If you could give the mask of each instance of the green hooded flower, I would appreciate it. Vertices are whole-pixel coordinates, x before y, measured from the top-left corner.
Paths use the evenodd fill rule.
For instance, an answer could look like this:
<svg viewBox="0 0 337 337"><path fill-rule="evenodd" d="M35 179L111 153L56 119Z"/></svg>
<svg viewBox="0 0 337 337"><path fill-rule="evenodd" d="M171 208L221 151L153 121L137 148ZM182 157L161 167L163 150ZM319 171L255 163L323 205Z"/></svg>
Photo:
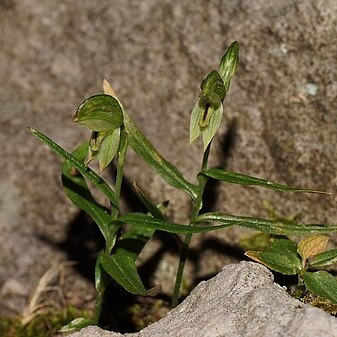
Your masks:
<svg viewBox="0 0 337 337"><path fill-rule="evenodd" d="M89 150L87 164L97 157L99 162L100 172L101 172L110 164L117 152L120 141L120 128L123 123L123 110L118 100L109 94L99 94L86 99L79 107L73 119L76 122L92 130L92 133L89 144Z"/></svg>
<svg viewBox="0 0 337 337"><path fill-rule="evenodd" d="M239 46L237 42L233 42L220 62L220 68L219 72L214 70L208 74L201 84L201 92L191 115L190 126L190 144L200 135L202 134L204 146L204 152L210 143L219 127L221 123L223 112L223 102L229 88L231 79L237 71L239 59Z"/></svg>

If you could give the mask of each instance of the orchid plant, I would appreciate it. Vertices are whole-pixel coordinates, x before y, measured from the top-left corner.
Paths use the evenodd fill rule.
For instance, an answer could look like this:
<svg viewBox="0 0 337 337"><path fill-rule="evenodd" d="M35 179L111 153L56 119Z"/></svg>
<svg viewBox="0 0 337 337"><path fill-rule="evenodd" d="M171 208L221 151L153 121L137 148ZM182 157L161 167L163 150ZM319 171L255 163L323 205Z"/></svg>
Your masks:
<svg viewBox="0 0 337 337"><path fill-rule="evenodd" d="M62 331L72 331L90 324L99 324L104 296L107 286L114 281L134 295L155 296L160 289L158 285L146 290L135 264L138 256L147 242L153 235L155 231L167 232L174 236L177 242L180 256L175 284L172 296L172 307L176 306L179 301L184 268L192 235L227 228L231 226L239 226L274 235L301 235L329 233L337 231L337 226L307 225L286 221L262 219L253 217L218 213L201 213L207 179L214 179L227 183L258 186L279 191L317 193L325 193L310 189L295 188L236 172L208 167L208 159L212 142L221 123L224 107L224 100L229 90L231 81L237 71L239 62L239 43L233 42L220 61L219 69L211 71L201 83L201 91L191 115L190 126L190 144L201 135L204 145L200 170L197 176L197 185L185 179L176 166L163 157L140 130L121 102L108 82L103 82L103 93L89 97L80 104L73 119L78 124L89 129L91 133L90 138L70 153L39 131L30 128L31 133L39 139L64 160L62 167L62 182L68 198L78 207L90 215L99 228L105 240L105 249L98 254L95 271L95 284L97 292L96 308L92 319L79 318L64 327ZM190 198L192 206L189 223L183 224L173 223L165 213L167 202L153 200L134 183L133 188L135 194L146 208L148 213L133 212L126 214L120 213L120 197L124 172L124 163L129 147L169 184L175 188L185 191ZM115 168L114 186L109 185L99 174L114 162ZM105 207L96 200L90 190L87 180L109 200L110 208ZM266 262L260 253L249 252L247 255L261 262ZM92 161L98 159L99 175L89 165ZM129 229L120 234L119 229L125 224L130 224ZM282 251L280 256L274 259L282 259Z"/></svg>

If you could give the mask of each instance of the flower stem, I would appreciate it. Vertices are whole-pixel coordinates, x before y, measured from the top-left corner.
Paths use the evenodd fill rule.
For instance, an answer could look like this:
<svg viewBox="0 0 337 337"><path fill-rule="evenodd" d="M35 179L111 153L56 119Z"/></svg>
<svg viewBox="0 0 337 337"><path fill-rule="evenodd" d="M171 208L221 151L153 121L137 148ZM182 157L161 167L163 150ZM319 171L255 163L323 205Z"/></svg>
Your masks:
<svg viewBox="0 0 337 337"><path fill-rule="evenodd" d="M117 157L117 166L116 173L115 188L114 188L117 201L119 205L123 175L124 162L125 160L127 149L127 135L124 126L121 126L120 136L120 140ZM101 314L105 291L107 286L109 282L103 282L104 275L104 271L101 266L96 266L97 270L96 273L96 282L97 284L97 278L100 279L99 285L96 284L97 289L97 295L94 312L94 322L99 323L100 318ZM115 243L116 232L118 228L117 227L111 231L107 240L105 248L105 253L111 254L112 249ZM111 220L118 220L119 208L112 205L111 212Z"/></svg>
<svg viewBox="0 0 337 337"><path fill-rule="evenodd" d="M120 136L120 142L118 150L117 163L117 169L116 176L115 189L114 187L116 198L119 204L123 175L123 171L124 165L127 149L127 135L124 126L121 127ZM117 220L119 211L116 207L112 206L111 215L112 220Z"/></svg>
<svg viewBox="0 0 337 337"><path fill-rule="evenodd" d="M187 234L183 242L180 252L179 262L174 289L171 303L171 307L176 307L179 301L181 285L182 283L184 269L188 253L189 245L193 234ZM202 175L199 175L198 178L199 181L197 197L192 209L190 221L189 225L192 225L196 220L202 207L204 189L207 181L206 177ZM201 167L201 171L206 170L207 168L208 160L211 144L211 142L207 147L204 153Z"/></svg>
<svg viewBox="0 0 337 337"><path fill-rule="evenodd" d="M99 324L102 308L103 301L105 290L104 288L102 291L98 292L97 293L95 304L94 313L94 318L93 318L95 323L98 324Z"/></svg>

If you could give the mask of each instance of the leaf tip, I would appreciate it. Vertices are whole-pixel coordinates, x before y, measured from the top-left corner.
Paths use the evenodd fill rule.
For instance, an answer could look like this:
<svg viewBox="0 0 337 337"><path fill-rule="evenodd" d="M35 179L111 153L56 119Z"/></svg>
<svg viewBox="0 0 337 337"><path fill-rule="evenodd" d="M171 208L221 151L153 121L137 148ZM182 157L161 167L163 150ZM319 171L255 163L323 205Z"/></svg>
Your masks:
<svg viewBox="0 0 337 337"><path fill-rule="evenodd" d="M117 99L117 95L116 94L109 82L105 79L103 81L103 92L108 95L110 95Z"/></svg>
<svg viewBox="0 0 337 337"><path fill-rule="evenodd" d="M259 252L257 251L249 250L245 252L244 255L256 262L260 263L265 265L263 261L261 260L259 256Z"/></svg>
<svg viewBox="0 0 337 337"><path fill-rule="evenodd" d="M157 285L159 286L155 286L151 288L146 291L146 295L152 297L156 296L160 291L161 289L161 285Z"/></svg>
<svg viewBox="0 0 337 337"><path fill-rule="evenodd" d="M28 126L27 125L27 129L30 130L28 131L34 134L38 133L36 132L38 131L34 129Z"/></svg>

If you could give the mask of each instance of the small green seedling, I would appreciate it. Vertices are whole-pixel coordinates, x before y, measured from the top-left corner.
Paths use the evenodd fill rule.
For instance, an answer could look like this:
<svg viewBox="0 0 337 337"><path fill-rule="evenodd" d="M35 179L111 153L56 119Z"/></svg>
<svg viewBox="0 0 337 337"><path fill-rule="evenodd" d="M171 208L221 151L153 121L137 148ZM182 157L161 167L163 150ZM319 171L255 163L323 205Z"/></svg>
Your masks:
<svg viewBox="0 0 337 337"><path fill-rule="evenodd" d="M245 253L246 256L266 266L270 269L285 275L298 275L298 284L295 291L295 296L301 298L305 290L307 290L321 297L329 300L333 303L337 304L337 278L326 271L317 271L313 272L309 270L328 266L337 262L337 249L333 249L325 251L329 238L324 235L314 235L302 239L298 244L284 236L278 236L271 238L269 246L263 250L259 251L250 250Z"/></svg>
<svg viewBox="0 0 337 337"><path fill-rule="evenodd" d="M204 145L203 157L196 184L185 179L176 166L165 159L144 135L128 113L108 82L104 80L103 89L104 93L90 97L80 104L74 117L75 122L91 130L90 139L82 144L70 154L52 140L38 131L30 129L31 133L47 145L65 161L62 167L62 181L66 194L73 203L92 217L99 228L105 240L105 249L98 254L95 271L95 282L97 293L96 306L93 319L79 318L64 327L62 331L72 331L90 324L99 324L102 304L107 286L114 281L131 293L139 295L154 296L160 290L159 285L146 290L138 273L135 263L144 246L156 231L167 232L176 238L180 256L172 299L172 307L176 306L179 301L185 263L192 234L224 229L233 226L240 226L275 235L301 235L337 232L337 226L306 225L284 221L276 221L252 217L218 213L201 213L207 179L213 179L227 183L264 187L278 191L295 192L324 193L315 190L291 187L236 172L208 167L208 159L213 139L220 125L224 110L224 100L229 89L231 80L237 71L239 62L239 43L233 42L221 60L218 69L210 72L201 83L201 91L191 115L190 126L190 144L201 135ZM167 203L158 200L154 201L135 184L134 193L147 209L147 213L132 212L127 214L120 214L120 197L124 172L124 163L129 147L168 183L175 188L185 191L190 198L191 206L190 220L185 224L173 223L165 214ZM114 161L116 175L114 186L110 185L88 166L93 159L98 159L100 173ZM110 202L110 207L104 207L95 199L87 183L88 181L102 193ZM311 274L306 272L304 280L310 287L314 287ZM120 227L125 224L130 224L130 229L120 234ZM278 260L284 260L281 250ZM295 267L301 270L301 260ZM218 223L218 225L206 225L209 223Z"/></svg>

